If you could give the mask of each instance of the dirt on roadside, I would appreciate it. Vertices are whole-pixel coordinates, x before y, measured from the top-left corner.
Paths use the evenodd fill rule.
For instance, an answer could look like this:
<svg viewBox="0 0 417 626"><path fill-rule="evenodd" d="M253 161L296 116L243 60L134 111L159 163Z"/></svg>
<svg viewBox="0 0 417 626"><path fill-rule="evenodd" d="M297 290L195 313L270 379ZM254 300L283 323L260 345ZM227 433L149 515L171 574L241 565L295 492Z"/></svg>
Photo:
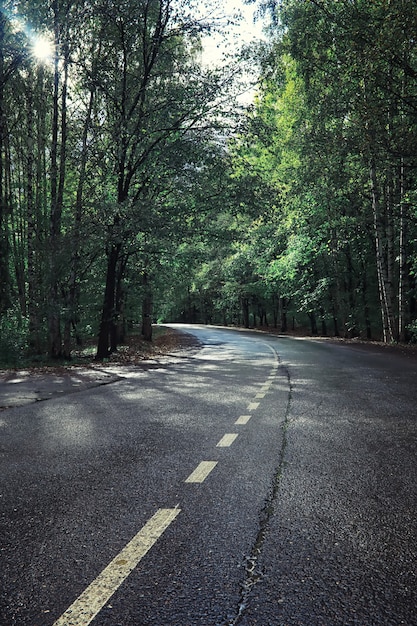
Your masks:
<svg viewBox="0 0 417 626"><path fill-rule="evenodd" d="M0 410L21 406L48 399L59 395L72 393L93 387L109 384L121 379L117 367L145 365L147 361L174 354L180 350L195 347L199 345L196 339L190 335L165 327L162 332L157 332L153 343L146 342L136 335L132 335L120 349L103 362L94 361L94 355L92 350L74 352L74 358L73 363L58 365L33 364L22 368L6 369L0 370Z"/></svg>

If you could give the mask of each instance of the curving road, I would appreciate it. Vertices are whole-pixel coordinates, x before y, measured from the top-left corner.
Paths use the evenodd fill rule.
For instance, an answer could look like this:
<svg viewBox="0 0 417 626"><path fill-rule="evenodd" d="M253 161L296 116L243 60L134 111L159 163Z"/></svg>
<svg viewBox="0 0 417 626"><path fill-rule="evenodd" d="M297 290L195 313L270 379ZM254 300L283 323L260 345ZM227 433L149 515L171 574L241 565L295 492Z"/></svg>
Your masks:
<svg viewBox="0 0 417 626"><path fill-rule="evenodd" d="M417 359L401 352L377 347L270 336L254 332L195 326L176 326L196 337L201 346L138 367L114 371L122 378L113 384L1 412L0 416L0 541L0 624L7 626L235 626L417 625L416 579L417 535L416 523Z"/></svg>

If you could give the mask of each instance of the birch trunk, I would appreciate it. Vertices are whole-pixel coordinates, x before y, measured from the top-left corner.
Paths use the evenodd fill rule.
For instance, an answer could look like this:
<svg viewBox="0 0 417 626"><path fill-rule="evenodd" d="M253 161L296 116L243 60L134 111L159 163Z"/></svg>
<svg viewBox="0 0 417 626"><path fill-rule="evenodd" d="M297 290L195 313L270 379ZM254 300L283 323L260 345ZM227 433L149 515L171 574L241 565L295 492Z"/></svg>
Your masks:
<svg viewBox="0 0 417 626"><path fill-rule="evenodd" d="M68 313L64 328L64 354L65 358L69 358L71 351L71 327L75 330L77 337L77 344L81 344L81 339L77 333L78 316L79 284L80 251L81 239L81 231L84 195L84 189L86 178L86 170L88 154L88 135L91 124L91 120L95 97L95 89L93 86L90 91L90 95L83 129L81 153L75 207L75 212L72 237L72 244L70 266L70 277L67 295L67 307Z"/></svg>
<svg viewBox="0 0 417 626"><path fill-rule="evenodd" d="M51 193L50 202L51 206L50 213L50 251L49 264L48 317L49 352L50 358L62 358L61 316L60 312L59 281L58 276L59 270L58 257L60 250L60 240L61 228L62 206L59 201L59 194L58 190L60 177L58 171L58 162L59 114L59 42L58 4L56 0L53 4L55 18L55 37L54 42L55 46L54 69L53 108L51 152L51 170L50 177Z"/></svg>
<svg viewBox="0 0 417 626"><path fill-rule="evenodd" d="M390 281L388 264L384 247L385 230L381 213L381 209L380 192L378 184L375 159L371 157L370 168L370 178L372 197L372 203L376 257L376 262L382 323L383 339L384 343L391 343L395 341L395 320L393 310L393 303L392 282Z"/></svg>
<svg viewBox="0 0 417 626"><path fill-rule="evenodd" d="M9 251L8 224L9 213L5 188L4 177L4 148L7 131L6 117L4 107L5 107L3 90L7 80L4 69L4 59L3 54L5 33L4 32L5 22L6 16L0 11L0 314L6 311L11 306L10 290Z"/></svg>
<svg viewBox="0 0 417 626"><path fill-rule="evenodd" d="M402 158L400 172L400 191L401 195L400 202L399 231L399 276L398 299L398 337L400 342L406 342L407 302L406 293L408 281L407 252L406 246L407 238L407 221L408 207L404 199L405 193L405 173L404 162Z"/></svg>
<svg viewBox="0 0 417 626"><path fill-rule="evenodd" d="M35 354L41 354L41 335L40 331L41 325L39 317L39 303L40 291L39 286L38 261L37 228L38 222L35 201L35 128L33 110L34 105L33 98L33 92L31 86L27 90L26 98L27 108L27 148L26 171L26 196L27 218L27 233L26 237L27 253L27 306L29 326L29 346ZM34 77L30 77L29 84L34 81Z"/></svg>

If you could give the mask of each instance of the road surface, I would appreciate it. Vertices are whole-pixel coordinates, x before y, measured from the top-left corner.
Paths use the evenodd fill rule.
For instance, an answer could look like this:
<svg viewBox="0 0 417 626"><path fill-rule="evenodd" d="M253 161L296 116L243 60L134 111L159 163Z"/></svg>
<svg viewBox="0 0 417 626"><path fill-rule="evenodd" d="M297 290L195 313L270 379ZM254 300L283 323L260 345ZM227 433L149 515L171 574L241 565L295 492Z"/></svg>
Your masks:
<svg viewBox="0 0 417 626"><path fill-rule="evenodd" d="M181 328L199 338L200 347L134 368L119 368L115 374L121 378L112 384L0 412L1 626L27 626L254 626L417 625L416 586L417 537L416 520L417 361L413 357L382 348L265 335L260 333L197 326Z"/></svg>

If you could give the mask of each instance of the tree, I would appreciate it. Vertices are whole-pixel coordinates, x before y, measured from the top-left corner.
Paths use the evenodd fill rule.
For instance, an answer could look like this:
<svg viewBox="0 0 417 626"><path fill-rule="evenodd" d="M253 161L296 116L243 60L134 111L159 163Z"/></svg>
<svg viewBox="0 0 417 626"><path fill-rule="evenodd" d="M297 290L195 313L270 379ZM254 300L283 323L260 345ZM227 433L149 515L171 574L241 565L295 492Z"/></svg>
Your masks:
<svg viewBox="0 0 417 626"><path fill-rule="evenodd" d="M109 166L115 173L114 184L114 202L107 246L107 262L106 283L96 358L103 358L117 347L115 337L116 320L120 313L116 300L117 284L123 277L124 242L137 232L144 211L152 210L147 201L152 195L152 186L158 183L153 173L163 166L164 152L170 144L208 117L219 88L219 79L214 73L202 74L192 56L193 40L197 32L197 23L180 20L180 14L173 14L174 3L170 0L155 2L134 2L122 7L108 2L102 16L108 26L105 35L106 43L103 47L97 81L102 96L106 103L106 116L104 124L110 138L109 151L112 157ZM145 267L143 276L149 276Z"/></svg>
<svg viewBox="0 0 417 626"><path fill-rule="evenodd" d="M12 8L12 2L5 2L0 10L0 315L6 312L11 305L10 247L9 230L9 220L11 215L12 207L10 137L10 131L7 119L8 107L10 96L10 85L24 57L24 49L18 47L22 44L20 36L14 34L8 15Z"/></svg>
<svg viewBox="0 0 417 626"><path fill-rule="evenodd" d="M335 218L351 216L352 226L358 222L356 215L363 216L361 229L365 232L372 223L374 247L373 262L378 280L379 300L384 341L390 341L405 336L406 296L411 284L407 274L407 258L412 252L412 243L405 231L409 206L406 200L408 191L416 186L412 174L415 161L415 151L411 145L416 130L415 89L415 42L412 34L416 21L416 10L413 3L358 2L343 3L326 0L318 2L301 2L292 0L280 3L266 3L275 10L281 25L281 42L297 62L297 69L305 84L306 96L306 139L303 171L317 178L314 154L320 154L322 172L326 171L325 184L334 198L351 197L352 179L356 184L357 189L355 214L332 202ZM345 268L350 269L363 264L350 243L346 246ZM350 308L354 305L355 282L348 277L348 299ZM336 274L340 285L340 270Z"/></svg>

